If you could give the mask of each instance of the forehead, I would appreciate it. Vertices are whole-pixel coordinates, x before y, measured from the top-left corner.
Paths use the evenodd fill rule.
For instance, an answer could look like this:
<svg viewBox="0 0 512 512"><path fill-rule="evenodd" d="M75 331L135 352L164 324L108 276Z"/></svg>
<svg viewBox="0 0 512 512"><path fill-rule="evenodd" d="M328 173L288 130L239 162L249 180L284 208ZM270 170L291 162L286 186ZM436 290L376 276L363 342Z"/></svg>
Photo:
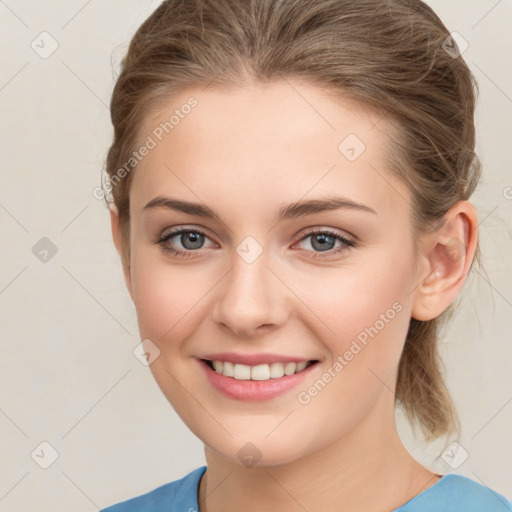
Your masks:
<svg viewBox="0 0 512 512"><path fill-rule="evenodd" d="M141 138L151 133L158 139L178 138L181 133L180 144L192 134L195 141L216 146L220 143L244 142L242 149L250 149L250 140L255 145L262 141L271 142L295 141L299 138L306 139L321 136L336 143L345 132L357 132L361 139L379 139L382 134L378 129L371 136L366 132L371 132L382 120L382 116L361 103L306 82L286 79L262 83L255 83L242 87L217 89L212 86L204 88L191 88L175 94L153 107L143 120Z"/></svg>
<svg viewBox="0 0 512 512"><path fill-rule="evenodd" d="M407 195L407 190L386 170L387 128L382 116L363 105L304 82L282 80L269 83L222 90L211 87L186 90L174 95L147 114L140 130L142 143L151 139L153 147L138 165L132 183L131 202L139 204L167 191L177 195L178 191L192 200L201 197L226 200L241 194L246 195L246 203L264 199L264 204L283 201L284 196L297 200L307 194L339 192L356 200L366 200L388 205L395 203L398 195Z"/></svg>

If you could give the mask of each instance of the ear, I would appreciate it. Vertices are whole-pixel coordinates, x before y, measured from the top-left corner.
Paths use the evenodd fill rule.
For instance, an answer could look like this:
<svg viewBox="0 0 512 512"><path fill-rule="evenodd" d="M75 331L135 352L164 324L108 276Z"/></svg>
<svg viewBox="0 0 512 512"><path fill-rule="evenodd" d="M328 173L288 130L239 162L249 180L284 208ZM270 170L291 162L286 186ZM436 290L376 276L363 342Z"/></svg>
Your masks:
<svg viewBox="0 0 512 512"><path fill-rule="evenodd" d="M455 300L462 288L470 269L476 251L478 235L478 224L476 212L472 204L467 201L459 201L448 210L443 219L443 223L436 232L425 234L421 244L421 255L422 264L417 267L423 269L419 284L416 288L411 316L416 319L422 321L430 320L440 315Z"/></svg>
<svg viewBox="0 0 512 512"><path fill-rule="evenodd" d="M133 301L133 297L131 279L130 266L123 256L123 241L121 227L117 208L113 205L111 205L110 210L111 224L112 236L114 244L118 253L120 257L123 268L123 272L126 285L132 299Z"/></svg>

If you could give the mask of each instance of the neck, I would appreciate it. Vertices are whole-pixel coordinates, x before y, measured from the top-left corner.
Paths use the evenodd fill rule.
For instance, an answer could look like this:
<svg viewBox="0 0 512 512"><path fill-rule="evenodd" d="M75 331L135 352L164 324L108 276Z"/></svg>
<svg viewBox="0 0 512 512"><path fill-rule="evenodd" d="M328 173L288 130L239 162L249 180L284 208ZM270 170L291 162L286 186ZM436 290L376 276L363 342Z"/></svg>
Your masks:
<svg viewBox="0 0 512 512"><path fill-rule="evenodd" d="M342 503L344 512L394 510L438 481L439 477L418 463L406 450L397 432L394 414L388 414L383 422L382 411L374 410L359 423L335 442L311 454L283 465L246 467L223 457L209 448L205 447L207 470L201 481L199 489L199 512L234 512L247 507L247 503L257 504L257 510L322 510L326 512L339 511Z"/></svg>

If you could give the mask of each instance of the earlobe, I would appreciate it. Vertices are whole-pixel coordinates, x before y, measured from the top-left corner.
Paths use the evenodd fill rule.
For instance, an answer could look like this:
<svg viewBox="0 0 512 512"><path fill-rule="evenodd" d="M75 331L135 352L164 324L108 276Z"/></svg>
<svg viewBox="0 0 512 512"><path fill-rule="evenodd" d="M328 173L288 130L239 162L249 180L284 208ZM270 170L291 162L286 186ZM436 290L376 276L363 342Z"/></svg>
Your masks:
<svg viewBox="0 0 512 512"><path fill-rule="evenodd" d="M459 201L445 214L441 227L435 232L427 234L423 242L422 257L426 262L427 271L426 275L418 276L420 281L415 291L415 296L411 313L412 317L421 321L430 320L440 315L458 296L464 284L476 251L478 232L477 216L473 205L467 201Z"/></svg>
<svg viewBox="0 0 512 512"><path fill-rule="evenodd" d="M131 276L129 263L126 262L123 251L123 240L121 227L117 208L113 205L111 205L110 210L111 223L111 227L113 242L118 253L120 257L123 269L123 273L126 285L132 299L133 301L133 297L131 281Z"/></svg>

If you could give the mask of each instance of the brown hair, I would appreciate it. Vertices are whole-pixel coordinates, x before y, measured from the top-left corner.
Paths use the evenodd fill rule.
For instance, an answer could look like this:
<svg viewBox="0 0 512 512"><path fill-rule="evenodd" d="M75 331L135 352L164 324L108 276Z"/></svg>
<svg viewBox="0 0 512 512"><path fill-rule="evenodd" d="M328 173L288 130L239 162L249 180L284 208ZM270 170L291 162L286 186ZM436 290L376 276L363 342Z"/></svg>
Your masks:
<svg viewBox="0 0 512 512"><path fill-rule="evenodd" d="M114 129L114 138L106 159L106 169L111 186L108 192L118 209L123 235L123 264L129 265L129 191L135 163L121 180L116 172L129 161L136 146L145 114L174 93L201 85L229 88L246 84L288 78L300 79L371 107L390 121L389 168L410 187L413 203L413 227L416 233L437 229L447 211L456 201L468 199L476 187L480 173L480 164L474 152L475 141L474 110L478 86L462 57L444 49L457 47L443 23L427 5L417 0L218 0L167 0L142 24L132 39L111 98L111 116ZM442 375L442 364L437 347L440 325L453 313L453 303L441 316L429 321L411 320L399 367L396 389L396 404L402 406L413 427L416 420L428 440L460 430L460 421ZM478 245L475 260L480 261Z"/></svg>

